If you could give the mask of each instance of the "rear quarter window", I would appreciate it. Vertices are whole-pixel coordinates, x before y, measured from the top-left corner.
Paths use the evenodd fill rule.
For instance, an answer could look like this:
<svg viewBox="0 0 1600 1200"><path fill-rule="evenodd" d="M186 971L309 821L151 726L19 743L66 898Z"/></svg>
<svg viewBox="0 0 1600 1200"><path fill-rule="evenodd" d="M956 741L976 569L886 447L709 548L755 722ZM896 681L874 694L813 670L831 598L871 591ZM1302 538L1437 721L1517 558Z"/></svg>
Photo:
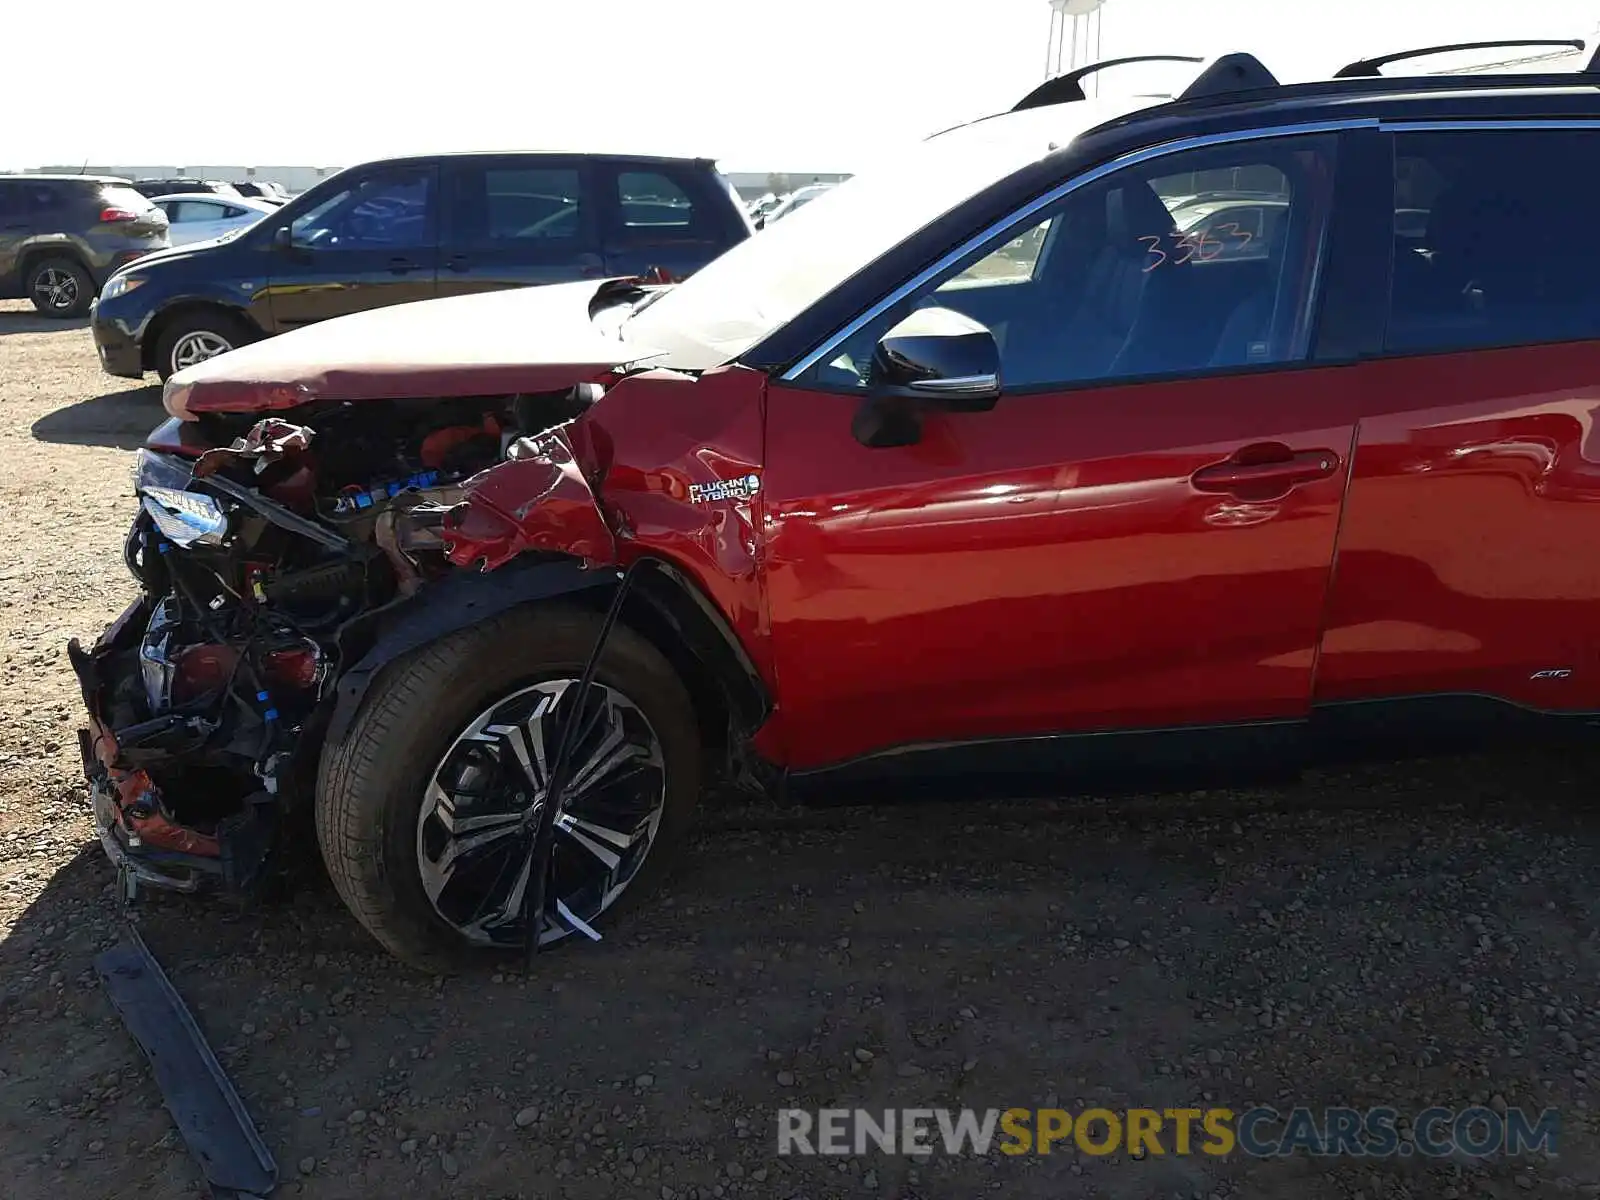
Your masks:
<svg viewBox="0 0 1600 1200"><path fill-rule="evenodd" d="M612 235L626 245L657 245L677 242L718 240L730 235L731 201L718 193L714 175L667 169L653 169L618 170L615 175L615 227Z"/></svg>

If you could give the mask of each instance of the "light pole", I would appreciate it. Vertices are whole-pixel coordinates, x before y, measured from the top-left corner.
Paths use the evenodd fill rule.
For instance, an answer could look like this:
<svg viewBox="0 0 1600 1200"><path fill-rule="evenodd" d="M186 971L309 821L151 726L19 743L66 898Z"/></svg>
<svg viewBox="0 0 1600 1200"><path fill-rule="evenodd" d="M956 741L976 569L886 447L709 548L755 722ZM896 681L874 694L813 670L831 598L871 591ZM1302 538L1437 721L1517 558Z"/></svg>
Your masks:
<svg viewBox="0 0 1600 1200"><path fill-rule="evenodd" d="M1051 24L1047 47L1046 79L1052 78L1064 69L1072 69L1100 59L1102 8L1105 0L1049 0L1051 9ZM1094 91L1098 95L1098 81L1094 80Z"/></svg>

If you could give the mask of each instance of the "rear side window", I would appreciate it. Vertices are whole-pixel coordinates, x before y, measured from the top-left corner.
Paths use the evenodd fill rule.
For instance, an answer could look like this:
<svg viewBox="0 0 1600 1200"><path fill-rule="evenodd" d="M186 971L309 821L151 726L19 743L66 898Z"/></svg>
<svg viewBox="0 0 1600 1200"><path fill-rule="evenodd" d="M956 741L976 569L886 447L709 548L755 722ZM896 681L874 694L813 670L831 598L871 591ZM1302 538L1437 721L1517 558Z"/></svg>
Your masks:
<svg viewBox="0 0 1600 1200"><path fill-rule="evenodd" d="M1396 135L1395 248L1387 347L1392 352L1442 351L1600 337L1600 305L1595 305L1595 280L1600 273L1600 246L1590 234L1592 199L1600 179L1600 133L1582 130L1460 130Z"/></svg>
<svg viewBox="0 0 1600 1200"><path fill-rule="evenodd" d="M582 236L588 209L583 174L577 166L523 166L509 164L489 167L459 166L452 169L449 187L450 241L455 244L505 248L515 245L532 245L575 241Z"/></svg>
<svg viewBox="0 0 1600 1200"><path fill-rule="evenodd" d="M60 184L26 181L19 185L18 207L23 213L37 216L59 212L63 208L64 200Z"/></svg>
<svg viewBox="0 0 1600 1200"><path fill-rule="evenodd" d="M168 207L169 218L176 223L188 223L218 220L222 215L222 206L202 201L179 201L171 203Z"/></svg>
<svg viewBox="0 0 1600 1200"><path fill-rule="evenodd" d="M583 202L580 175L576 169L491 169L483 173L487 213L486 233L491 240L574 238L580 231Z"/></svg>

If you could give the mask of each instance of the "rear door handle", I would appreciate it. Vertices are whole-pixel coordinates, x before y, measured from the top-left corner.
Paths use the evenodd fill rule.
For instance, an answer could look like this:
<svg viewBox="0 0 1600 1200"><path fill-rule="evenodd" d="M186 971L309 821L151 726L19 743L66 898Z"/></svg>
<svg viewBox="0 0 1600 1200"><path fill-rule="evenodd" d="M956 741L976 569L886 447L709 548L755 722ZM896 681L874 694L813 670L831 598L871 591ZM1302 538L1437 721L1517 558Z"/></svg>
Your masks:
<svg viewBox="0 0 1600 1200"><path fill-rule="evenodd" d="M1252 447L1235 455L1230 461L1199 469L1189 479L1196 490L1207 493L1255 493L1287 490L1297 485L1331 477L1340 468L1339 456L1331 450L1289 451L1287 447L1282 448L1283 456L1261 461L1261 457L1277 447Z"/></svg>
<svg viewBox="0 0 1600 1200"><path fill-rule="evenodd" d="M464 272L470 269L471 263L469 256L463 253L458 253L450 256L447 260L446 265L449 270L456 272Z"/></svg>

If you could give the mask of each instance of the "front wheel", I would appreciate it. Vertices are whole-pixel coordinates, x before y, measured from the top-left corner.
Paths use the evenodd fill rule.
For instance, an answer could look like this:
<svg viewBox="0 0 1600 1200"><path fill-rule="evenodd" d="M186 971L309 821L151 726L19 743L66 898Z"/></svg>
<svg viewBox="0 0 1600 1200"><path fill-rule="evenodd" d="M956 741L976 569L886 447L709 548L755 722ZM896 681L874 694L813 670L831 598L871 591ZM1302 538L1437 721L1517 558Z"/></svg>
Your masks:
<svg viewBox="0 0 1600 1200"><path fill-rule="evenodd" d="M155 362L159 378L164 382L178 371L246 344L256 339L243 321L228 312L220 310L202 310L180 315L160 333L156 347Z"/></svg>
<svg viewBox="0 0 1600 1200"><path fill-rule="evenodd" d="M581 714L573 709L578 680L602 622L598 615L579 609L548 607L515 611L425 646L384 669L343 739L323 753L317 808L318 839L335 888L360 922L395 955L425 971L447 972L489 954L526 947L528 916L537 923L541 946L589 931L624 898L644 899L666 868L670 850L689 823L699 792L700 738L689 696L667 660L639 634L619 625L609 639ZM524 914L532 867L533 816L542 806L563 728L577 722L565 797L553 818L554 840L543 914Z"/></svg>

